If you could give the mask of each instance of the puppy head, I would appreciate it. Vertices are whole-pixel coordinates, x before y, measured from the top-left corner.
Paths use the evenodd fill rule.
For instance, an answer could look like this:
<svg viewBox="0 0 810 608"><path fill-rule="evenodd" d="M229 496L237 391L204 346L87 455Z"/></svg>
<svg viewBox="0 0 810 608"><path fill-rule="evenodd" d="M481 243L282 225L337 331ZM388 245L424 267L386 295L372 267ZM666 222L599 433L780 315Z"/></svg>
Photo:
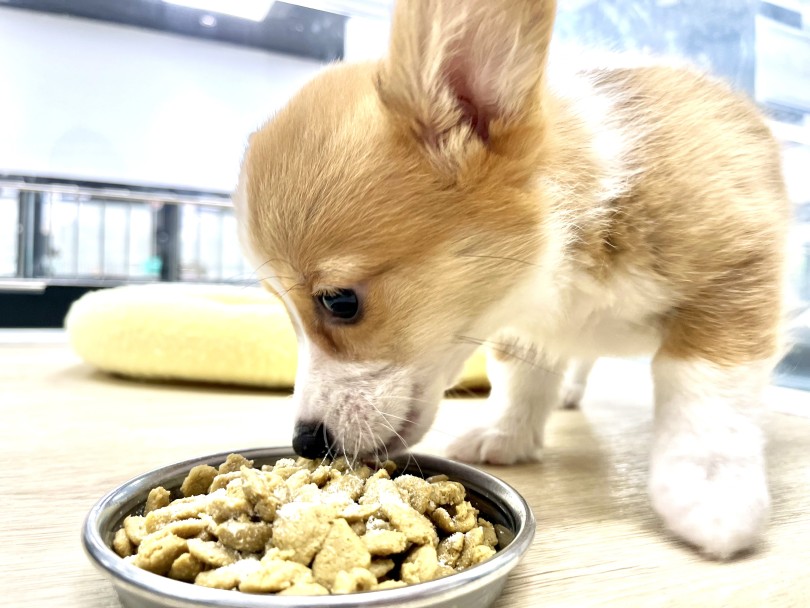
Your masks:
<svg viewBox="0 0 810 608"><path fill-rule="evenodd" d="M390 56L378 64L334 66L323 72L250 139L235 200L242 242L261 279L284 301L299 336L299 364L295 392L301 428L317 431L309 456L328 447L351 454L389 454L418 440L430 425L444 390L454 383L468 355L500 323L498 302L520 282L543 246L543 210L536 198L535 172L544 152L542 76L553 17L551 2L413 0L400 2L395 13Z"/></svg>

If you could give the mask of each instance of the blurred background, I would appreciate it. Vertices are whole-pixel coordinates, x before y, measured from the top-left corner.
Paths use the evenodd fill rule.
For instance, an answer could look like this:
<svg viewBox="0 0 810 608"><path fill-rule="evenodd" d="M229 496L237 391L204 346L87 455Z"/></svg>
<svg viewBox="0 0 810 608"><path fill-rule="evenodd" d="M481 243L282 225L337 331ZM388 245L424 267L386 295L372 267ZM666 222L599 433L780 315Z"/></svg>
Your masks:
<svg viewBox="0 0 810 608"><path fill-rule="evenodd" d="M130 283L165 281L253 283L252 271L240 254L229 194L234 185L247 137L327 62L378 58L386 48L391 4L389 0L303 0L295 3L265 0L0 0L0 327L60 327L70 303L88 291ZM810 155L810 0L563 0L557 23L557 41L595 48L682 56L726 79L761 105L783 147L785 173L796 216L789 255L795 345L778 370L777 382L810 389Z"/></svg>

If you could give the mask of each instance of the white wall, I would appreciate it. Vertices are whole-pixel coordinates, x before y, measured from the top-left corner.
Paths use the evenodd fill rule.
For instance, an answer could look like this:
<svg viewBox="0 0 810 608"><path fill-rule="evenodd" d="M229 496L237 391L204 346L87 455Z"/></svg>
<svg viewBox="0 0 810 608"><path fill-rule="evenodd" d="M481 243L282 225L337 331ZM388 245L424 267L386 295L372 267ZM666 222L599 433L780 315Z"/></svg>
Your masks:
<svg viewBox="0 0 810 608"><path fill-rule="evenodd" d="M390 19L352 16L348 19L346 24L344 50L344 58L346 62L376 60L385 55L389 43L391 23Z"/></svg>
<svg viewBox="0 0 810 608"><path fill-rule="evenodd" d="M0 7L0 172L76 177L126 183L152 184L229 191L234 185L247 136L321 67L317 62L228 45L116 25Z"/></svg>

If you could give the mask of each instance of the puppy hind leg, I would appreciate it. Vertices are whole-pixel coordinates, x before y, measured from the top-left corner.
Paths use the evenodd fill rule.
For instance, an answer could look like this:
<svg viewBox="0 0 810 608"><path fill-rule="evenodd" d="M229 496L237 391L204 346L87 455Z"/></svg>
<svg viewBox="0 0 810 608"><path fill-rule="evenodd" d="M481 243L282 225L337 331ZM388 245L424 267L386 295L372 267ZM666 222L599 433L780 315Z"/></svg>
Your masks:
<svg viewBox="0 0 810 608"><path fill-rule="evenodd" d="M578 409L582 399L587 385L587 381L596 359L590 359L584 358L574 360L571 362L567 371L562 391L562 403L561 407L564 409Z"/></svg>
<svg viewBox="0 0 810 608"><path fill-rule="evenodd" d="M724 559L754 545L767 521L770 503L765 470L762 434L756 423L756 405L752 398L765 384L769 365L761 362L725 369L705 360L680 360L662 356L654 361L656 404L654 440L652 449L649 486L652 503L667 528L709 556Z"/></svg>

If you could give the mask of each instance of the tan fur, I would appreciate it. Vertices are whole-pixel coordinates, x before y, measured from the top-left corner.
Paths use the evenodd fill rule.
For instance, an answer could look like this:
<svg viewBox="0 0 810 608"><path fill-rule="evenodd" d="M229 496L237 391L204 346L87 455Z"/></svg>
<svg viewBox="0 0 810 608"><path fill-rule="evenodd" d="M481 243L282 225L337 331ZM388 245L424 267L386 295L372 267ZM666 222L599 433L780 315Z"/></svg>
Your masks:
<svg viewBox="0 0 810 608"><path fill-rule="evenodd" d="M543 77L554 3L512 2L504 15L496 15L482 3L442 2L442 16L456 24L461 13L481 24L474 33L485 50L519 49L501 64L515 96L508 100L497 82L479 95L492 100L489 142L482 142L464 121L440 76L453 57L459 33L443 38L440 30L427 24L432 2L398 2L390 57L379 64L341 65L325 70L254 136L245 160L247 247L274 268L304 321L302 329L328 351L351 360L409 360L463 328L459 320L477 317L518 283L542 254L558 218L566 218L565 272L583 271L605 283L620 273L645 273L672 291L671 304L663 315L642 321L658 326L663 336L662 352L681 358L700 357L726 366L769 357L776 352L780 307L782 247L789 210L780 173L777 146L751 104L709 78L681 69L654 67L594 70L581 76L612 105L609 121L630 145L620 162L626 173L621 191L607 200L599 185L611 171L591 148L592 134L570 98L556 94ZM359 285L366 293L366 318L356 326L329 326L320 320L311 299L319 290ZM486 37L488 20L502 18L524 24L507 43ZM537 69L524 69L532 59Z"/></svg>
<svg viewBox="0 0 810 608"><path fill-rule="evenodd" d="M578 401L589 368L598 356L652 353L656 408L650 484L652 503L669 529L714 557L727 557L754 544L767 519L769 503L759 429L750 417L778 349L782 302L783 248L790 209L781 177L778 147L752 104L717 81L687 69L661 66L603 68L559 76L546 69L555 2L534 0L399 0L395 13L390 54L378 63L335 66L323 71L251 139L235 200L242 241L262 278L282 297L296 326L301 347L295 393L303 452L338 448L349 454L386 454L419 440L434 417L444 389L452 385L467 356L481 343L490 345L491 404L503 410L496 424L471 431L448 446L452 458L505 464L535 458L549 410L563 400ZM318 304L320 295L352 289L363 306L357 322L341 323ZM581 363L570 387L562 384L575 359Z"/></svg>
<svg viewBox="0 0 810 608"><path fill-rule="evenodd" d="M542 244L534 230L547 208L564 208L579 228L570 252L581 266L602 279L621 269L644 269L666 281L679 296L662 322L667 336L664 348L676 356L698 356L729 364L770 356L775 351L780 302L781 254L788 209L780 174L776 144L750 105L703 76L664 67L602 71L591 75L595 85L617 100L617 122L637 143L628 159L637 173L626 193L594 213L598 168L588 156L587 134L567 111L564 100L548 99L544 137L534 139L540 149L528 151L512 132L493 140L501 155L469 140L464 164L450 178L437 170L417 139L387 114L375 94L376 65L334 67L309 86L255 137L247 156L252 245L268 258L280 260L300 307L318 333L341 351L362 358L386 344L403 355L419 351L416 339L410 352L402 349L409 312L442 298L451 309L453 294L475 289L482 305L507 289L522 265L501 259L467 258L463 254L532 260ZM329 330L311 319L309 299L317 284L338 285L369 283L369 337L358 327ZM562 200L538 190L537 173L567 186ZM421 265L437 257L442 260L433 277L425 276ZM421 322L429 325L431 315L420 309Z"/></svg>
<svg viewBox="0 0 810 608"><path fill-rule="evenodd" d="M595 84L620 100L621 119L627 131L639 134L628 161L640 170L627 194L616 200L611 209L612 220L603 230L602 242L586 252L586 260L601 265L600 273L623 267L643 268L665 279L679 297L663 319L665 340L661 352L680 357L699 357L723 364L736 364L771 357L777 351L781 313L783 242L789 216L789 206L781 175L778 146L751 103L730 92L727 87L696 74L669 68L603 71L593 75Z"/></svg>
<svg viewBox="0 0 810 608"><path fill-rule="evenodd" d="M512 266L518 275L525 265L494 258L506 250L520 259L530 259L538 247L536 229L542 210L529 189L533 170L521 162L501 162L482 149L455 183L436 172L418 144L389 119L375 93L376 65L334 67L309 86L255 137L245 160L249 183L247 195L251 246L262 252L256 255L273 261L313 336L339 354L355 359L374 357L399 359L416 356L425 345L411 321L418 314L428 338L451 317L479 313L516 279L505 273L493 280L493 273ZM319 323L310 300L318 286L367 285L367 318L358 326L331 328ZM483 295L471 309L468 294L474 291ZM425 303L439 300L446 309L425 309ZM320 105L316 99L330 99L335 105ZM435 272L423 272L429 262ZM489 173L488 180L477 177ZM294 141L295 153L288 148Z"/></svg>

